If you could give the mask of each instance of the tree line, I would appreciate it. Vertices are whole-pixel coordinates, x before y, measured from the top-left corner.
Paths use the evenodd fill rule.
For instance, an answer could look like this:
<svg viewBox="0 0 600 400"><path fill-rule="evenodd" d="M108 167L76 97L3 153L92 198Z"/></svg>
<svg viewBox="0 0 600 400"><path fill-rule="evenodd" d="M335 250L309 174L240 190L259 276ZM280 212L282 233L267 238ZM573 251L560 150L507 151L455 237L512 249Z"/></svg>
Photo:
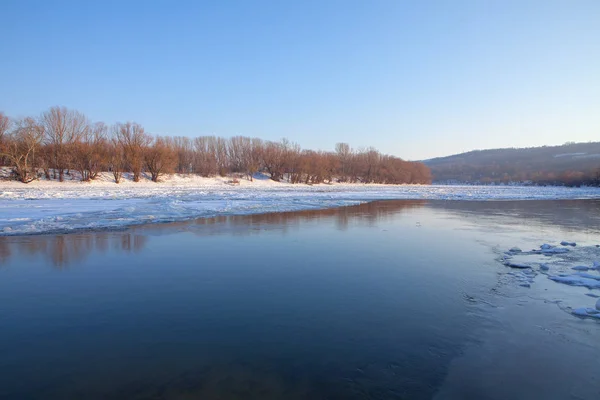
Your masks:
<svg viewBox="0 0 600 400"><path fill-rule="evenodd" d="M26 183L42 177L62 181L75 170L82 181L94 180L102 171L110 171L115 182L119 183L126 172L132 175L133 181L138 182L146 172L155 183L164 175L172 173L200 175L206 177L235 175L246 176L250 181L258 171L267 174L272 180L311 184L338 182L397 184L428 184L432 182L429 168L422 163L406 161L394 156L382 154L374 148L354 150L346 143L338 143L334 152L307 150L286 139L277 142L241 136L226 138L214 136L189 137L151 135L146 133L142 125L134 122L119 123L109 126L101 122L92 123L83 113L63 107L53 107L36 118L30 116L13 120L0 111L0 165L11 168L11 178Z"/></svg>

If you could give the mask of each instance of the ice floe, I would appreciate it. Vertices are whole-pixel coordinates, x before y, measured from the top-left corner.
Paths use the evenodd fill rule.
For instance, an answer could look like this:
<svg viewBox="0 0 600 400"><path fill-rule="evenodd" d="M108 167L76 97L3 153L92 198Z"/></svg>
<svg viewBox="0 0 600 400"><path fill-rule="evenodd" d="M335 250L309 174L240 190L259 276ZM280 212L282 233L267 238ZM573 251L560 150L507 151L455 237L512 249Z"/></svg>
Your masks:
<svg viewBox="0 0 600 400"><path fill-rule="evenodd" d="M576 243L575 242L561 241L560 245L561 244L563 246L570 246L575 247L576 245Z"/></svg>
<svg viewBox="0 0 600 400"><path fill-rule="evenodd" d="M510 261L505 262L505 263L508 267L520 269L527 269L532 268L530 265L523 263L514 262Z"/></svg>
<svg viewBox="0 0 600 400"><path fill-rule="evenodd" d="M552 275L548 277L550 279L556 282L562 283L573 286L579 286L586 287L589 289L600 289L600 280L593 279L581 276L582 275L567 275L562 274L558 275Z"/></svg>
<svg viewBox="0 0 600 400"><path fill-rule="evenodd" d="M579 271L586 271L590 270L590 267L579 265L577 266L575 266L571 268L571 269Z"/></svg>
<svg viewBox="0 0 600 400"><path fill-rule="evenodd" d="M600 319L600 310L595 308L587 308L581 307L583 308L577 308L572 310L572 314L576 315L576 316Z"/></svg>
<svg viewBox="0 0 600 400"><path fill-rule="evenodd" d="M575 275L580 276L589 279L600 280L600 275L595 275L584 272L580 272Z"/></svg>

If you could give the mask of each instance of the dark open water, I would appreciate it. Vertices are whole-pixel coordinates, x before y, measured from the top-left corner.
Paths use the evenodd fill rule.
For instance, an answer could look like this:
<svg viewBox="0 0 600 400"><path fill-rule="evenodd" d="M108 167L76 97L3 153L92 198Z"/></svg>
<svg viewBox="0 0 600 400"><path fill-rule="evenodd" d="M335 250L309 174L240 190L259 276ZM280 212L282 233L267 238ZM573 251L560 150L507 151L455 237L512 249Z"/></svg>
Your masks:
<svg viewBox="0 0 600 400"><path fill-rule="evenodd" d="M557 284L538 274L530 289L522 287L507 279L509 270L498 261L503 251L516 245L526 248L567 239L592 250L600 240L600 201L450 202L390 201L329 210L204 219L191 222L144 226L116 232L0 238L0 399L541 399L600 399L600 322L571 316L569 307L591 306L597 300L586 295L600 292Z"/></svg>

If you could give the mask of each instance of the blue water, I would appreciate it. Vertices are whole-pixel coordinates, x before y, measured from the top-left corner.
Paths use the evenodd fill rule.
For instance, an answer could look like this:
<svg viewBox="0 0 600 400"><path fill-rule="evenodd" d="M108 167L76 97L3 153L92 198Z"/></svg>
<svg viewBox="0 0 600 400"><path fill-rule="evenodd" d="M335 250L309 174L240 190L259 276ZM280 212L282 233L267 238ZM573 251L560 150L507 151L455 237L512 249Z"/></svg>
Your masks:
<svg viewBox="0 0 600 400"><path fill-rule="evenodd" d="M577 318L568 313L568 306L589 299L580 288L563 287L540 276L529 290L502 280L507 268L497 261L502 251L513 246L569 239L591 247L600 240L600 201L481 202L389 201L327 210L204 219L191 222L142 226L120 231L0 238L0 399L303 399L556 398L598 399L600 391L597 368L600 357L600 323Z"/></svg>

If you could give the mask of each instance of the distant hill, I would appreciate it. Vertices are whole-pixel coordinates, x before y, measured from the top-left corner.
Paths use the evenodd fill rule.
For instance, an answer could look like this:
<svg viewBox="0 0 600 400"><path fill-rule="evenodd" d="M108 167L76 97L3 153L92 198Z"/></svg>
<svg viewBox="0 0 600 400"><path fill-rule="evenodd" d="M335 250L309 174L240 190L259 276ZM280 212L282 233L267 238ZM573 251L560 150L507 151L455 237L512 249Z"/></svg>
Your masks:
<svg viewBox="0 0 600 400"><path fill-rule="evenodd" d="M528 148L510 148L472 151L451 156L435 158L423 161L431 169L434 183L453 183L508 184L513 183L575 185L600 185L600 142L589 142L587 143L569 143L559 146L547 146Z"/></svg>

